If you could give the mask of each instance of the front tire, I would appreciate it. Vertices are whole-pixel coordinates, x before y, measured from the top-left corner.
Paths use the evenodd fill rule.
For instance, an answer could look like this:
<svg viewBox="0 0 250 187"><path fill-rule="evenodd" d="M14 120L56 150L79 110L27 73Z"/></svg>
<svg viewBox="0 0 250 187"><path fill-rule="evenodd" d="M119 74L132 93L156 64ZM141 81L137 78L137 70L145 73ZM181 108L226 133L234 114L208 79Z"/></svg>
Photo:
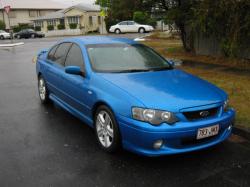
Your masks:
<svg viewBox="0 0 250 187"><path fill-rule="evenodd" d="M116 29L115 32L117 34L121 34L121 30L120 29Z"/></svg>
<svg viewBox="0 0 250 187"><path fill-rule="evenodd" d="M46 104L49 103L49 94L46 84L46 82L42 76L39 76L38 81L38 90L40 99L42 104Z"/></svg>
<svg viewBox="0 0 250 187"><path fill-rule="evenodd" d="M2 40L6 39L4 37L4 36L1 35L0 38Z"/></svg>
<svg viewBox="0 0 250 187"><path fill-rule="evenodd" d="M138 32L142 34L145 33L146 29L145 31L145 28L140 28Z"/></svg>
<svg viewBox="0 0 250 187"><path fill-rule="evenodd" d="M97 110L95 114L95 121L94 119L95 127L95 131L97 140L100 147L105 151L109 153L112 153L118 151L121 146L120 145L120 135L118 125L115 118L113 113L107 106L103 105L97 109Z"/></svg>
<svg viewBox="0 0 250 187"><path fill-rule="evenodd" d="M31 37L33 40L35 38L35 34L32 34Z"/></svg>

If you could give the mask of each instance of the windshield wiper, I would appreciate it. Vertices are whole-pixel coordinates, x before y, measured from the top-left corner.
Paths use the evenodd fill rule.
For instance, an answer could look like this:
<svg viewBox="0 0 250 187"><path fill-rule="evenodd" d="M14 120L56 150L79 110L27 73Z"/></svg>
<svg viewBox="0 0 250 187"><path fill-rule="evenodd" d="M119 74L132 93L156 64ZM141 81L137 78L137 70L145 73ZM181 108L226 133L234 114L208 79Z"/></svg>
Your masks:
<svg viewBox="0 0 250 187"><path fill-rule="evenodd" d="M172 70L174 68L170 67L162 67L160 68L156 68L148 69L148 71L159 71L168 70Z"/></svg>
<svg viewBox="0 0 250 187"><path fill-rule="evenodd" d="M127 70L115 71L112 73L127 73L140 72L147 72L152 70L150 69L131 69Z"/></svg>

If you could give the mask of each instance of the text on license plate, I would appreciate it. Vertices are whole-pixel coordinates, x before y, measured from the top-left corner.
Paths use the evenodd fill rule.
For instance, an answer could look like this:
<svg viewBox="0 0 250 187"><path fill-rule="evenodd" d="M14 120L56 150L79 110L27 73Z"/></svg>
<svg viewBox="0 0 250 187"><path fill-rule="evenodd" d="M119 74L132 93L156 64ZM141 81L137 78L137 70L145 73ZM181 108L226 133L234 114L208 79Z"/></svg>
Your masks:
<svg viewBox="0 0 250 187"><path fill-rule="evenodd" d="M217 135L219 132L219 125L213 125L215 126L205 127L207 128L202 128L198 129L197 135L197 139L201 139Z"/></svg>

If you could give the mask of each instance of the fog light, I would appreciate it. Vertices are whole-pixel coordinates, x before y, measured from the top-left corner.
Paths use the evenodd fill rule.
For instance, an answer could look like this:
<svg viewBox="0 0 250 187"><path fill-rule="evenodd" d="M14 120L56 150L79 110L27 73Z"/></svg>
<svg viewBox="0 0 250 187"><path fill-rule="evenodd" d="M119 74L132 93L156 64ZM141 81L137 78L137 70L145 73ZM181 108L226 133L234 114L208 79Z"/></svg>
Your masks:
<svg viewBox="0 0 250 187"><path fill-rule="evenodd" d="M153 145L154 149L160 149L161 148L163 144L163 140L159 140L155 141L155 143Z"/></svg>
<svg viewBox="0 0 250 187"><path fill-rule="evenodd" d="M228 132L229 131L232 129L232 125L231 124L228 128Z"/></svg>

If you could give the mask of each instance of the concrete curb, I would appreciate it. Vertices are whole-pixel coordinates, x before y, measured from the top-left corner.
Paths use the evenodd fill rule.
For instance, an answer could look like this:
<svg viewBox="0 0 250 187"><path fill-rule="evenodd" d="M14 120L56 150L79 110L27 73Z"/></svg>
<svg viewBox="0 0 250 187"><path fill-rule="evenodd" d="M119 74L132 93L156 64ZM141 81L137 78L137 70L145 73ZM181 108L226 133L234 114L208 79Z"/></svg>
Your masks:
<svg viewBox="0 0 250 187"><path fill-rule="evenodd" d="M13 47L21 45L24 45L24 42L19 42L19 43L5 44L0 44L0 47Z"/></svg>
<svg viewBox="0 0 250 187"><path fill-rule="evenodd" d="M146 41L146 39L145 38L152 35L153 34L147 34L147 35L139 37L134 39L134 41Z"/></svg>
<svg viewBox="0 0 250 187"><path fill-rule="evenodd" d="M250 128L248 128L240 126L234 126L233 129L233 133L237 135L241 136L246 139L250 141Z"/></svg>

